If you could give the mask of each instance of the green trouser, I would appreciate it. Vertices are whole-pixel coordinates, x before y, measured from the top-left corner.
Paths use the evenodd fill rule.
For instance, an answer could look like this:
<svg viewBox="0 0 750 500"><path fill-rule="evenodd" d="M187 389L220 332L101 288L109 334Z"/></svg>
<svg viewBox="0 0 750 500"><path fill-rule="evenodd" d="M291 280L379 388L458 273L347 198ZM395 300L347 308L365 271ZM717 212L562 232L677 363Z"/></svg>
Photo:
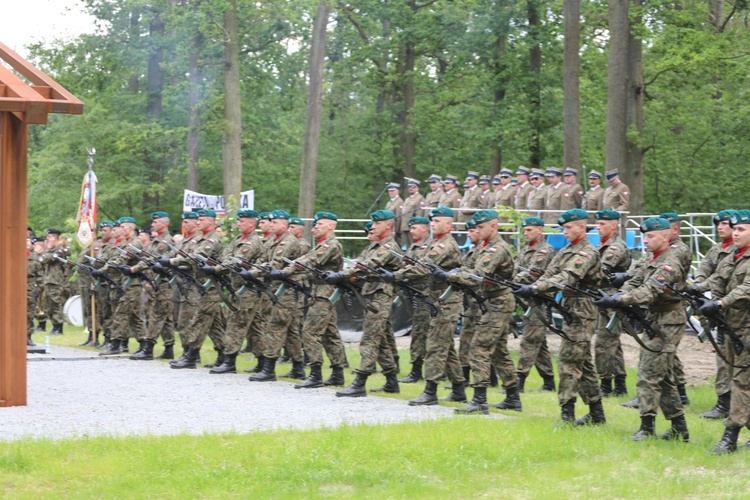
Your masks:
<svg viewBox="0 0 750 500"><path fill-rule="evenodd" d="M645 334L643 338L645 344L652 349L661 351L656 353L642 349L640 356L636 389L639 402L640 416L656 416L660 407L666 419L671 420L684 414L678 391L674 372L677 348L684 333L684 325L659 325L667 340L665 343L658 338L650 341Z"/></svg>
<svg viewBox="0 0 750 500"><path fill-rule="evenodd" d="M332 367L343 367L345 362L345 355L344 346L337 325L337 315L335 306L327 299L319 298L309 310L302 331L302 338L305 352L308 357L310 365L323 365L323 350L326 351Z"/></svg>
<svg viewBox="0 0 750 500"><path fill-rule="evenodd" d="M47 318L51 321L53 325L60 325L64 323L63 310L63 299L64 291L62 286L56 284L48 283L44 285L45 287L45 311Z"/></svg>
<svg viewBox="0 0 750 500"><path fill-rule="evenodd" d="M558 394L559 404L563 405L570 401L574 401L579 393L584 403L588 405L595 403L601 399L597 373L592 360L591 351L590 332L594 331L596 319L593 319L580 319L564 326L563 330L569 338L582 340L574 342L563 340L558 360L559 383Z"/></svg>
<svg viewBox="0 0 750 500"><path fill-rule="evenodd" d="M145 325L142 314L141 287L133 285L125 289L124 294L120 298L113 313L111 339L116 340L125 340L131 337L142 338L145 332Z"/></svg>
<svg viewBox="0 0 750 500"><path fill-rule="evenodd" d="M147 323L147 329L143 339L155 343L160 335L165 346L171 346L175 344L173 317L173 308L172 297L164 291L157 292L152 290L148 292Z"/></svg>
<svg viewBox="0 0 750 500"><path fill-rule="evenodd" d="M262 302L261 298L255 293L249 293L242 296L240 303L239 310L228 315L227 320L227 325L224 340L224 354L235 354L239 353L247 334L256 318L260 313Z"/></svg>
<svg viewBox="0 0 750 500"><path fill-rule="evenodd" d="M465 379L455 348L453 337L462 306L460 295L456 294L440 305L438 314L430 322L430 328L426 337L425 371L425 380L432 382L437 382L446 374L452 383L464 383ZM432 291L431 298L438 305L441 292Z"/></svg>
<svg viewBox="0 0 750 500"><path fill-rule="evenodd" d="M200 298L197 308L192 316L190 324L185 329L183 333L186 338L186 347L194 349L200 349L204 342L206 337L210 337L217 351L223 350L224 346L224 342L223 338L226 325L226 308L218 297L218 293L215 288L207 291L205 295Z"/></svg>
<svg viewBox="0 0 750 500"><path fill-rule="evenodd" d="M376 362L380 364L384 374L395 372L396 367L392 348L388 340L388 336L393 337L392 329L389 325L391 321L392 305L392 298L386 294L378 291L364 297L378 312L365 310L363 326L363 333L360 343L361 362L357 372L367 375L374 373L376 366Z"/></svg>
<svg viewBox="0 0 750 500"><path fill-rule="evenodd" d="M595 353L595 363L598 376L603 379L626 375L625 365L622 347L620 340L621 327L619 323L615 332L611 332L605 327L609 321L612 311L605 310L600 312L597 319L596 338L594 347Z"/></svg>

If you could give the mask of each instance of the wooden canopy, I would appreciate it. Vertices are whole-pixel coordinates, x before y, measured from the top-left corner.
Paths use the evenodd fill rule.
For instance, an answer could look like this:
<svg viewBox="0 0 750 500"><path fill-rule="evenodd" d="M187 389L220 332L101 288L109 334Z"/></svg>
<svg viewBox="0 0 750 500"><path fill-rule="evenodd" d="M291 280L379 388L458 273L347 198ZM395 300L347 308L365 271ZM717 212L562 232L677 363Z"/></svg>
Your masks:
<svg viewBox="0 0 750 500"><path fill-rule="evenodd" d="M26 252L25 244L27 221L27 160L28 124L45 124L49 113L83 114L83 103L50 78L41 72L5 45L0 43L0 397L0 406L23 406L27 404L26 352Z"/></svg>

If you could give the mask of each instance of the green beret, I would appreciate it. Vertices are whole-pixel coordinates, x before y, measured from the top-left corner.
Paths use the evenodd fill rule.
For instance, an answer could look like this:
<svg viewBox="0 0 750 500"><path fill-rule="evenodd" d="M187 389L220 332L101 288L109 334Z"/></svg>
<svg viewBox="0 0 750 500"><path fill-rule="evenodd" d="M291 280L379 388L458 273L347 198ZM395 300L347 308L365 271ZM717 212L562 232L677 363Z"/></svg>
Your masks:
<svg viewBox="0 0 750 500"><path fill-rule="evenodd" d="M522 223L522 227L529 227L533 226L540 227L544 227L545 225L544 221L542 218L538 217L529 217L525 219L524 219Z"/></svg>
<svg viewBox="0 0 750 500"><path fill-rule="evenodd" d="M609 220L607 221L619 220L621 217L620 213L612 209L605 209L595 213L594 216L596 220Z"/></svg>
<svg viewBox="0 0 750 500"><path fill-rule="evenodd" d="M671 223L678 222L682 221L678 213L674 212L666 212L661 214L660 214L659 218L660 217L668 220Z"/></svg>
<svg viewBox="0 0 750 500"><path fill-rule="evenodd" d="M114 222L109 220L104 220L100 223L100 227L113 227Z"/></svg>
<svg viewBox="0 0 750 500"><path fill-rule="evenodd" d="M113 228L118 227L120 227L120 224L119 220L117 220L112 222L112 226Z"/></svg>
<svg viewBox="0 0 750 500"><path fill-rule="evenodd" d="M477 224L473 219L469 219L469 220L465 222L465 227L467 230L474 229L477 227Z"/></svg>
<svg viewBox="0 0 750 500"><path fill-rule="evenodd" d="M338 217L335 213L324 211L319 211L321 212L317 212L314 216L314 221L319 221L317 220L326 219L336 221L338 221Z"/></svg>
<svg viewBox="0 0 750 500"><path fill-rule="evenodd" d="M198 216L201 217L207 217L216 218L216 213L214 210L210 209L201 209L197 211Z"/></svg>
<svg viewBox="0 0 750 500"><path fill-rule="evenodd" d="M190 211L182 214L181 217L182 220L194 220L198 219L198 213L196 212Z"/></svg>
<svg viewBox="0 0 750 500"><path fill-rule="evenodd" d="M289 221L291 218L291 216L287 211L278 209L273 211L270 214L270 219L272 220L276 219L287 220Z"/></svg>
<svg viewBox="0 0 750 500"><path fill-rule="evenodd" d="M290 225L295 225L304 226L306 225L304 221L301 218L297 217L292 217L288 220L290 221Z"/></svg>
<svg viewBox="0 0 750 500"><path fill-rule="evenodd" d="M241 209L243 210L238 210L236 217L237 219L244 218L256 218L260 215L255 210L249 209Z"/></svg>
<svg viewBox="0 0 750 500"><path fill-rule="evenodd" d="M258 216L259 219L264 220L270 220L272 219L271 212L260 212Z"/></svg>
<svg viewBox="0 0 750 500"><path fill-rule="evenodd" d="M372 228L373 224L372 220L371 222L366 223L363 228L364 231L366 235L369 234L369 233Z"/></svg>
<svg viewBox="0 0 750 500"><path fill-rule="evenodd" d="M670 229L670 221L663 217L651 217L643 221L640 226L640 231L644 233L652 231L665 230Z"/></svg>
<svg viewBox="0 0 750 500"><path fill-rule="evenodd" d="M414 225L418 225L420 224L425 225L429 225L429 219L425 217L419 216L415 216L417 217L411 217L408 222L408 226L410 227Z"/></svg>
<svg viewBox="0 0 750 500"><path fill-rule="evenodd" d="M586 211L581 209L575 208L562 213L558 218L558 224L561 226L568 222L579 221L583 220L584 221L588 220L588 215Z"/></svg>
<svg viewBox="0 0 750 500"><path fill-rule="evenodd" d="M120 224L125 223L129 223L136 224L136 219L132 217L128 216L123 216L118 219L118 221Z"/></svg>
<svg viewBox="0 0 750 500"><path fill-rule="evenodd" d="M157 212L152 213L151 212L150 217L152 220L156 220L160 218L169 218L169 214L166 212L161 211L157 211Z"/></svg>
<svg viewBox="0 0 750 500"><path fill-rule="evenodd" d="M372 221L384 221L394 219L395 215L393 211L389 210L380 210L373 212L370 216Z"/></svg>
<svg viewBox="0 0 750 500"><path fill-rule="evenodd" d="M732 209L727 209L720 211L713 216L713 224L716 225L723 221L731 221L731 216L737 211Z"/></svg>
<svg viewBox="0 0 750 500"><path fill-rule="evenodd" d="M453 218L455 215L453 208L441 206L432 209L429 214L430 219L437 217L449 217Z"/></svg>
<svg viewBox="0 0 750 500"><path fill-rule="evenodd" d="M496 210L488 209L483 209L485 210L480 210L474 213L472 220L478 225L498 218L498 213Z"/></svg>
<svg viewBox="0 0 750 500"><path fill-rule="evenodd" d="M730 225L733 227L737 225L741 225L750 224L750 210L744 209L741 210L737 210L731 215L730 220Z"/></svg>

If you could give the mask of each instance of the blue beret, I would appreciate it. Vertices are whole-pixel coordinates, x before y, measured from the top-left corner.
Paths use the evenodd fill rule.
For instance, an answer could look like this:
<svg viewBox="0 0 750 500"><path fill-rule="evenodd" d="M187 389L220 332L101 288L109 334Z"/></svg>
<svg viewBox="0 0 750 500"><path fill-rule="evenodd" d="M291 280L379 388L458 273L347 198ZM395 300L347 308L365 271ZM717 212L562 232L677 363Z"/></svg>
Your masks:
<svg viewBox="0 0 750 500"><path fill-rule="evenodd" d="M445 178L445 182L450 182L457 183L457 179L458 180L456 176L451 174L446 174Z"/></svg>
<svg viewBox="0 0 750 500"><path fill-rule="evenodd" d="M216 213L214 210L205 208L197 211L198 216L201 217L207 217L216 218Z"/></svg>
<svg viewBox="0 0 750 500"><path fill-rule="evenodd" d="M304 226L306 225L304 221L301 218L297 217L291 217L289 220L290 225L295 225Z"/></svg>
<svg viewBox="0 0 750 500"><path fill-rule="evenodd" d="M271 212L266 212L268 211L264 212L260 212L258 216L259 219L264 220L271 220L272 218Z"/></svg>
<svg viewBox="0 0 750 500"><path fill-rule="evenodd" d="M473 219L469 219L469 220L465 222L465 227L467 230L474 229L477 227L477 224Z"/></svg>
<svg viewBox="0 0 750 500"><path fill-rule="evenodd" d="M562 170L556 167L548 167L545 172L546 177L547 176L552 175L562 175Z"/></svg>
<svg viewBox="0 0 750 500"><path fill-rule="evenodd" d="M108 220L104 220L100 223L100 227L113 227L113 221Z"/></svg>
<svg viewBox="0 0 750 500"><path fill-rule="evenodd" d="M594 216L596 220L608 220L610 221L615 220L619 220L621 217L620 213L614 210L610 209L605 209L595 213Z"/></svg>
<svg viewBox="0 0 750 500"><path fill-rule="evenodd" d="M123 216L118 219L118 221L120 224L125 223L129 223L136 224L136 219L132 217L128 216Z"/></svg>
<svg viewBox="0 0 750 500"><path fill-rule="evenodd" d="M544 227L545 225L544 221L542 218L538 217L528 217L522 221L522 227L531 227L529 226Z"/></svg>
<svg viewBox="0 0 750 500"><path fill-rule="evenodd" d="M750 224L750 210L744 209L740 210L737 210L731 215L730 220L730 225L733 227L737 225L741 225Z"/></svg>
<svg viewBox="0 0 750 500"><path fill-rule="evenodd" d="M602 178L602 174L599 172L595 170L593 170L588 174L588 178L595 178L600 179Z"/></svg>
<svg viewBox="0 0 750 500"><path fill-rule="evenodd" d="M586 211L581 209L575 208L562 213L558 218L558 224L561 226L568 222L579 221L585 221L588 219L588 215Z"/></svg>
<svg viewBox="0 0 750 500"><path fill-rule="evenodd" d="M429 216L430 219L437 217L449 217L453 218L455 215L453 208L441 206L435 208L430 211Z"/></svg>
<svg viewBox="0 0 750 500"><path fill-rule="evenodd" d="M371 221L384 221L394 219L395 215L393 211L389 210L379 210L370 214Z"/></svg>
<svg viewBox="0 0 750 500"><path fill-rule="evenodd" d="M670 230L670 221L665 218L661 217L651 217L643 221L640 226L640 231L644 233L652 231L665 230Z"/></svg>
<svg viewBox="0 0 750 500"><path fill-rule="evenodd" d="M712 219L714 224L714 225L718 225L721 221L731 221L731 216L737 211L732 209L727 209L720 211L714 215Z"/></svg>
<svg viewBox="0 0 750 500"><path fill-rule="evenodd" d="M156 220L160 218L169 218L169 214L166 212L161 211L157 211L150 214L150 218L153 220Z"/></svg>
<svg viewBox="0 0 750 500"><path fill-rule="evenodd" d="M608 181L612 181L614 179L619 175L619 171L618 169L614 169L606 172L606 178Z"/></svg>
<svg viewBox="0 0 750 500"><path fill-rule="evenodd" d="M291 215L287 212L283 210L278 209L271 212L270 211L270 215L269 219L271 220L278 219L285 220L289 221L291 219Z"/></svg>
<svg viewBox="0 0 750 500"><path fill-rule="evenodd" d="M319 211L321 212L317 212L314 216L314 221L317 221L322 219L326 219L335 221L339 221L337 215L331 212L323 211Z"/></svg>
<svg viewBox="0 0 750 500"><path fill-rule="evenodd" d="M429 219L425 217L419 216L415 216L417 217L411 217L408 222L408 226L410 227L414 225L418 225L421 224L425 225L429 225Z"/></svg>
<svg viewBox="0 0 750 500"><path fill-rule="evenodd" d="M241 209L243 210L238 210L236 217L237 219L244 218L257 218L259 215L257 211L250 209Z"/></svg>
<svg viewBox="0 0 750 500"><path fill-rule="evenodd" d="M372 220L371 222L366 223L363 228L365 234L368 234L372 228L373 224Z"/></svg>
<svg viewBox="0 0 750 500"><path fill-rule="evenodd" d="M189 212L185 212L181 215L181 219L184 220L194 220L198 219L198 215L196 212L190 211Z"/></svg>
<svg viewBox="0 0 750 500"><path fill-rule="evenodd" d="M471 219L478 225L498 218L498 212L495 210L489 209L485 209L475 212Z"/></svg>
<svg viewBox="0 0 750 500"><path fill-rule="evenodd" d="M682 220L681 219L678 213L674 212L665 212L659 215L659 217L666 219L671 223L674 222L679 222Z"/></svg>

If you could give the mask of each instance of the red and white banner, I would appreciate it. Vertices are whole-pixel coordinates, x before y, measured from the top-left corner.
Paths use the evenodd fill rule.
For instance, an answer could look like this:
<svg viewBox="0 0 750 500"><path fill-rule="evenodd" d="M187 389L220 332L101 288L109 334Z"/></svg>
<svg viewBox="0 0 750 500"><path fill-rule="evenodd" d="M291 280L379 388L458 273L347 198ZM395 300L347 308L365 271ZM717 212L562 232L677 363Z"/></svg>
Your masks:
<svg viewBox="0 0 750 500"><path fill-rule="evenodd" d="M96 176L90 168L84 176L82 184L82 192L76 219L78 226L77 239L82 248L87 247L93 240L93 235L96 228L97 220L96 185L98 181Z"/></svg>

